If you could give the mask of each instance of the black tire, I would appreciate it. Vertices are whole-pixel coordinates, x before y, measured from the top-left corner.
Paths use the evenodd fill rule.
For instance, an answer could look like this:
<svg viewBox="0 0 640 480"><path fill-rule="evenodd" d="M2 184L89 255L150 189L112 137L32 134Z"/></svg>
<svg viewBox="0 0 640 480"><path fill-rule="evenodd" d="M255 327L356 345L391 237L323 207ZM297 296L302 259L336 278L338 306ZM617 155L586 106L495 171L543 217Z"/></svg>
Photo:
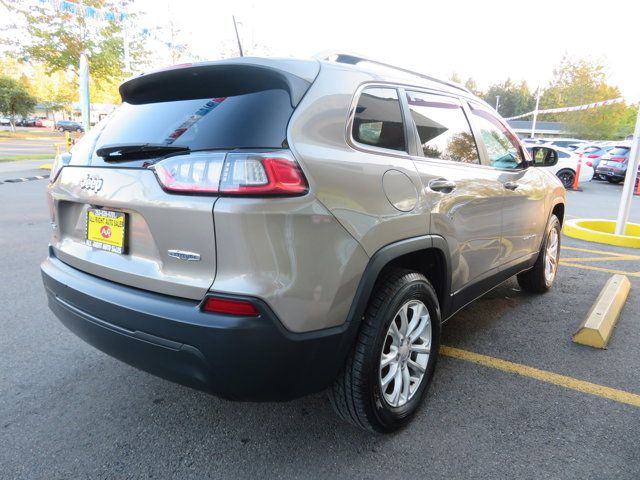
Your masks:
<svg viewBox="0 0 640 480"><path fill-rule="evenodd" d="M573 184L575 180L575 172L569 169L564 169L557 172L556 176L560 179L562 183L565 188L572 188Z"/></svg>
<svg viewBox="0 0 640 480"><path fill-rule="evenodd" d="M524 272L517 275L517 280L522 290L533 293L545 293L552 287L557 275L557 266L559 261L561 242L561 225L559 220L553 213L550 218L545 232L545 236L540 249L537 260L532 268ZM553 278L549 281L545 274L545 260L547 247L552 231L556 229L558 246L556 258L556 273Z"/></svg>
<svg viewBox="0 0 640 480"><path fill-rule="evenodd" d="M80 128L76 128L75 131L78 132L82 132L82 129Z"/></svg>
<svg viewBox="0 0 640 480"><path fill-rule="evenodd" d="M437 296L431 284L423 275L407 270L395 270L378 283L370 300L354 347L343 370L330 391L330 398L335 410L341 418L358 427L371 431L386 433L392 432L406 425L411 419L421 404L435 369L439 349L441 316ZM431 328L431 347L423 378L414 393L404 405L393 408L384 397L380 381L380 361L389 327L400 307L410 300L419 300L425 305L429 313Z"/></svg>
<svg viewBox="0 0 640 480"><path fill-rule="evenodd" d="M60 132L64 132L64 128L63 127L59 127L58 130Z"/></svg>
<svg viewBox="0 0 640 480"><path fill-rule="evenodd" d="M611 177L606 177L607 181L612 184L618 184L623 180L613 178Z"/></svg>

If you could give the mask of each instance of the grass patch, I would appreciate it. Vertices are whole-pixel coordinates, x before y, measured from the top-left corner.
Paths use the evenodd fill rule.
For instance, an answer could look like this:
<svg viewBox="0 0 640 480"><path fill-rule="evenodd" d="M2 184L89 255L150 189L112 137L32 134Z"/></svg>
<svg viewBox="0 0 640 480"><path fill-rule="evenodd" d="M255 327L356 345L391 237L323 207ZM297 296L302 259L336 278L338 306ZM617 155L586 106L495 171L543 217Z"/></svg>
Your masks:
<svg viewBox="0 0 640 480"><path fill-rule="evenodd" d="M33 160L49 160L54 158L54 154L40 154L36 155L26 155L4 156L0 156L0 162L22 161Z"/></svg>
<svg viewBox="0 0 640 480"><path fill-rule="evenodd" d="M48 138L55 139L64 139L64 134L60 133L60 132L43 129L44 130L19 130L15 132L12 132L8 130L0 130L0 139L44 139Z"/></svg>

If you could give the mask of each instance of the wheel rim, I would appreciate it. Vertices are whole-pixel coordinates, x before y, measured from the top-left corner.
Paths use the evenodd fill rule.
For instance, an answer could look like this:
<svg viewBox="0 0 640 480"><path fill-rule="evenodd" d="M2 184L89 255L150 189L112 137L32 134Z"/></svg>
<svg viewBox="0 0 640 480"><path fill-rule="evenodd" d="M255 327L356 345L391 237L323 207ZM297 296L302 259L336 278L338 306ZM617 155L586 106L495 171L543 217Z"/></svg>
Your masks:
<svg viewBox="0 0 640 480"><path fill-rule="evenodd" d="M400 407L405 405L414 395L419 388L424 378L430 354L432 333L429 311L423 302L416 300L412 300L407 302L398 310L389 326L384 342L380 360L379 377L381 391L387 403L393 407Z"/></svg>
<svg viewBox="0 0 640 480"><path fill-rule="evenodd" d="M559 236L557 228L553 228L549 234L545 254L545 277L547 284L551 284L556 276L558 259L559 245Z"/></svg>
<svg viewBox="0 0 640 480"><path fill-rule="evenodd" d="M557 176L559 177L559 178L565 187L565 188L570 187L573 185L574 180L574 176L572 173L568 172L563 172Z"/></svg>

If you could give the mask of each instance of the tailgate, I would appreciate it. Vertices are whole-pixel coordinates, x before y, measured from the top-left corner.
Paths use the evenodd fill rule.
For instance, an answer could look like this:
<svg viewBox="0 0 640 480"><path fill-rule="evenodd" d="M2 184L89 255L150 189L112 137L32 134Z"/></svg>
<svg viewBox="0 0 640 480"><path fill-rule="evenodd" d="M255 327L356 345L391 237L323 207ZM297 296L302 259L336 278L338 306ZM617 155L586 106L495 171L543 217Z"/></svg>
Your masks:
<svg viewBox="0 0 640 480"><path fill-rule="evenodd" d="M52 247L56 256L64 262L82 271L119 283L164 294L201 300L213 281L215 273L215 238L212 213L215 197L206 197L171 195L162 190L153 172L147 169L124 168L67 167L62 170L59 180L48 190L54 213ZM120 254L87 245L87 215L90 208L126 213L125 251ZM194 254L190 257L175 253L175 251Z"/></svg>

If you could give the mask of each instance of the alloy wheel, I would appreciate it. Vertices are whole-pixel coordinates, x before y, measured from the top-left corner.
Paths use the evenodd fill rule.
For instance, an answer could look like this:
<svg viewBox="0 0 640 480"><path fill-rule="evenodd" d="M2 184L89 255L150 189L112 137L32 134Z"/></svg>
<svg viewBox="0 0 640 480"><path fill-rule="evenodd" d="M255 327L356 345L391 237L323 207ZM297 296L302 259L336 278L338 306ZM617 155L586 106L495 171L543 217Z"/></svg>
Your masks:
<svg viewBox="0 0 640 480"><path fill-rule="evenodd" d="M425 304L417 300L411 300L402 305L391 322L387 331L380 360L379 377L380 387L385 400L391 407L402 407L410 400L419 388L425 374L431 351L432 325L429 313Z"/></svg>

